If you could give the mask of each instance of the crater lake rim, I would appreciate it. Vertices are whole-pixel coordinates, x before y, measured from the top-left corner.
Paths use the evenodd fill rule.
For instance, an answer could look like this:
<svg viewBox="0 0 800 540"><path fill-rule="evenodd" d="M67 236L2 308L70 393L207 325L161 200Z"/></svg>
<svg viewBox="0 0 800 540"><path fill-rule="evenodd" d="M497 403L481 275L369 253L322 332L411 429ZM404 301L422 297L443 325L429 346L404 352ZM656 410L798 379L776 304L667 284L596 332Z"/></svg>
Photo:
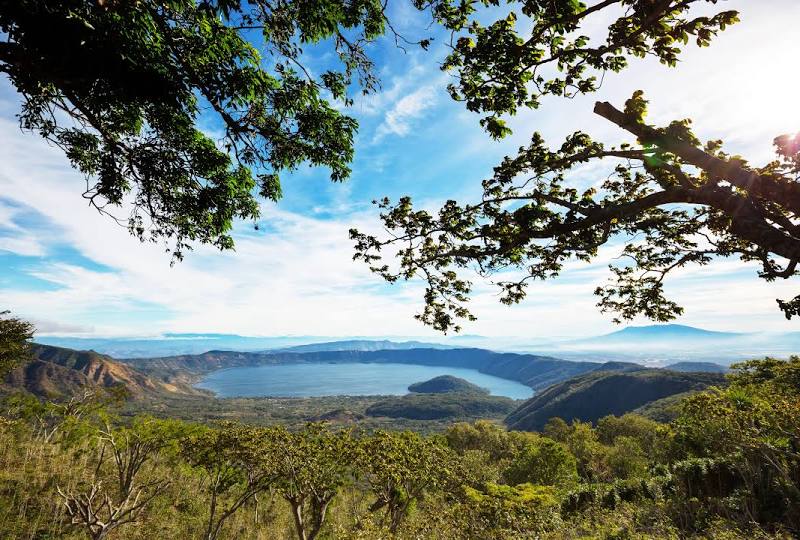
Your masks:
<svg viewBox="0 0 800 540"><path fill-rule="evenodd" d="M443 375L459 377L490 391L491 395L509 397L513 399L528 399L534 394L532 389L518 382L482 373L475 369L411 364L379 363L305 363L301 364L278 364L249 367L236 367L215 371L207 375L194 386L214 392L219 397L315 397L345 395L359 396L366 395L408 395L408 385Z"/></svg>

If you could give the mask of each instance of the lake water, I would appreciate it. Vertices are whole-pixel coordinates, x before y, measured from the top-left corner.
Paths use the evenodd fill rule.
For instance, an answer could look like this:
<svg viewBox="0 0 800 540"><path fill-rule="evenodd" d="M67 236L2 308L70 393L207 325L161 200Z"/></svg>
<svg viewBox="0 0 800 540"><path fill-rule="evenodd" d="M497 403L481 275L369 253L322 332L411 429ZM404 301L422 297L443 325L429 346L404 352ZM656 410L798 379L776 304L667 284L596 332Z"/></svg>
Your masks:
<svg viewBox="0 0 800 540"><path fill-rule="evenodd" d="M209 373L196 387L214 391L220 397L311 397L341 395L407 395L409 384L420 382L442 375L456 376L489 390L492 395L505 396L515 399L528 399L533 393L530 388L520 383L484 374L473 369L386 363L343 363L337 364L310 363L306 364L285 364L230 368Z"/></svg>

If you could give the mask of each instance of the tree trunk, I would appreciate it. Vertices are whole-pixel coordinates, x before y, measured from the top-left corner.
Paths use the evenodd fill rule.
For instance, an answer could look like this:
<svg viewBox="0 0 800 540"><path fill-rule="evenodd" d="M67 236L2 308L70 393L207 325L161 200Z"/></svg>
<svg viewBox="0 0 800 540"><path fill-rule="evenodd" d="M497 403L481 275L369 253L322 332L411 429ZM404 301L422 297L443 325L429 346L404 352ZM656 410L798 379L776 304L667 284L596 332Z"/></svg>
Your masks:
<svg viewBox="0 0 800 540"><path fill-rule="evenodd" d="M214 522L216 506L216 488L213 488L212 491L210 508L209 519L206 531L206 540L216 540L216 533L219 528L215 530L214 526Z"/></svg>
<svg viewBox="0 0 800 540"><path fill-rule="evenodd" d="M298 536L299 540L308 540L303 517L302 512L302 503L295 499L293 500L289 500L292 510L295 526Z"/></svg>
<svg viewBox="0 0 800 540"><path fill-rule="evenodd" d="M330 499L322 500L317 503L314 514L314 522L313 527L308 536L308 540L314 540L320 532L325 520L328 507L330 503Z"/></svg>

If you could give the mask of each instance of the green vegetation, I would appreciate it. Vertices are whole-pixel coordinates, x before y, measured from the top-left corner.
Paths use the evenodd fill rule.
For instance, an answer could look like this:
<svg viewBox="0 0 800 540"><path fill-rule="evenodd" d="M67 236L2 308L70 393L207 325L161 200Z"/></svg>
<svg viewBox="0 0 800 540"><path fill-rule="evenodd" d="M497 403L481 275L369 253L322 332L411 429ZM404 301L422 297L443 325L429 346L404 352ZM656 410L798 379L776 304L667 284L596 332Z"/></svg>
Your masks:
<svg viewBox="0 0 800 540"><path fill-rule="evenodd" d="M0 378L20 364L24 363L30 356L30 345L29 340L33 338L34 328L32 324L26 321L13 317L9 317L9 311L2 311L0 314Z"/></svg>
<svg viewBox="0 0 800 540"><path fill-rule="evenodd" d="M695 392L712 385L723 385L725 381L724 375L713 373L683 373L666 370L638 368L621 371L597 371L575 377L553 385L528 400L508 417L507 422L511 429L530 430L542 430L549 418L556 417L593 422L609 414L620 415L673 395Z"/></svg>
<svg viewBox="0 0 800 540"><path fill-rule="evenodd" d="M512 411L518 403L508 397L492 396L478 392L448 392L436 394L422 394L414 393L398 397L392 397L377 402L366 409L366 414L370 416L380 416L394 418L404 418L418 420L501 417Z"/></svg>
<svg viewBox="0 0 800 540"><path fill-rule="evenodd" d="M552 418L540 433L508 431L492 422L456 423L439 435L427 436L407 431L357 431L313 423L291 430L281 426L261 427L237 423L201 425L144 416L120 417L118 402L90 394L61 403L43 402L28 394L5 400L0 421L0 536L11 538L295 538L306 540L317 538L559 539L564 538L790 538L800 530L800 356L784 361L769 359L737 365L725 387L712 387L682 400L678 417L666 425L634 414L601 417L596 424Z"/></svg>
<svg viewBox="0 0 800 540"><path fill-rule="evenodd" d="M470 382L464 379L448 375L442 375L426 381L411 384L407 389L413 393L450 393L454 392L467 393L479 393L488 394L489 391Z"/></svg>

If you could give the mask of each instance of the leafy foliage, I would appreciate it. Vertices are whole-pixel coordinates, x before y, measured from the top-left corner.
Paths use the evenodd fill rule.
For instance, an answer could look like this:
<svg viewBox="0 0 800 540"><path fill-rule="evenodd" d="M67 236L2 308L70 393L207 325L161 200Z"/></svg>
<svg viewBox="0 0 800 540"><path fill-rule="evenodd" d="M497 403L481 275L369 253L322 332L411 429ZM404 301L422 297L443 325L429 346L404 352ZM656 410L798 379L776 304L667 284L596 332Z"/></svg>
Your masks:
<svg viewBox="0 0 800 540"><path fill-rule="evenodd" d="M358 446L348 432L331 433L322 424L311 424L298 434L279 430L277 438L274 433L270 441L274 448L273 459L277 459L276 468L279 480L276 485L277 490L291 506L296 532L300 540L312 540L318 536L326 519L329 506L340 490L353 479L351 465L357 454Z"/></svg>
<svg viewBox="0 0 800 540"><path fill-rule="evenodd" d="M24 320L9 316L10 311L0 312L0 377L4 376L10 370L27 360L30 356L30 347L29 340L33 338L34 328L32 324Z"/></svg>
<svg viewBox="0 0 800 540"><path fill-rule="evenodd" d="M225 250L233 247L230 229L235 218L256 219L260 210L254 192L274 201L281 197L280 171L295 169L304 162L329 168L333 182L348 178L357 121L339 112L328 98L349 104L348 89L356 76L365 92L373 91L377 83L365 51L366 43L383 33L386 23L381 2L370 0L347 2L332 0L321 3L223 0L115 1L66 1L27 0L3 3L0 9L0 72L5 73L22 97L21 128L35 132L61 147L74 166L88 177L85 196L98 211L111 215L114 207L130 207L128 218L115 218L140 239L170 242L173 255L178 258L194 243L210 244ZM307 48L323 42L339 56L341 69L313 76L301 63ZM223 132L220 144L200 128L199 115L208 108Z"/></svg>
<svg viewBox="0 0 800 540"><path fill-rule="evenodd" d="M627 67L630 58L653 56L666 65L675 67L682 47L692 40L699 46L706 46L719 31L739 20L735 11L722 11L712 16L696 16L693 11L693 6L717 0L604 0L590 6L580 1L546 2L508 2L509 8L501 7L501 2L481 2L472 0L457 2L434 2L434 13L442 24L452 32L451 52L441 68L456 72L457 82L448 86L452 98L463 102L469 111L488 113L480 123L493 138L500 138L511 132L500 116L515 113L520 107L538 108L543 97L548 95L568 97L597 90L600 84L597 76L609 71L618 73ZM614 17L605 34L594 39L582 32L609 13Z"/></svg>
<svg viewBox="0 0 800 540"><path fill-rule="evenodd" d="M548 486L567 486L577 481L578 476L575 457L561 444L548 438L542 438L526 445L511 463L504 473L505 477L510 485L527 484L525 483Z"/></svg>
<svg viewBox="0 0 800 540"><path fill-rule="evenodd" d="M646 123L647 102L638 90L621 111L608 103L597 103L594 112L632 135L638 142L610 148L578 130L555 149L549 148L540 134L534 132L530 143L496 167L493 176L484 180L482 200L464 204L449 199L437 213L415 208L410 197L378 202L384 226L391 234L385 239L351 230L358 258L390 283L420 277L427 283L424 308L417 318L441 331L460 330L459 319L475 320L467 305L472 287L463 270L472 268L482 277L497 276L503 304L520 303L530 282L557 277L569 261L587 262L596 257L600 247L617 238L626 242L618 262L611 266L612 281L596 290L601 311L614 313L616 323L642 315L656 321L668 321L681 314L684 309L664 294L664 280L669 273L689 265L705 265L722 256L760 264L759 277L768 281L795 276L800 255L796 222L800 205L800 136L781 135L775 139L776 159L760 167L725 152L721 141L700 141L685 118L660 127ZM630 57L653 55L666 65L675 65L682 46L692 37L701 47L708 44L714 35L739 19L734 11L722 11L712 16L691 16L698 1L608 0L589 7L580 2L537 2L520 4L519 11L531 21L529 38L516 30L517 10L489 25L482 25L474 2L440 6L437 13L458 36L445 67L458 71L459 82L450 87L454 98L464 100L469 110L490 113L481 121L494 138L509 132L500 116L515 113L519 107L537 107L543 95L569 96L597 89L597 73L624 69ZM578 188L573 178L580 166L612 159L615 173L588 189ZM594 43L580 32L595 16L622 7L625 13L610 24L605 43ZM797 315L800 297L776 302L787 318ZM398 265L384 264L381 252L391 248ZM558 69L553 75L542 73L549 65Z"/></svg>
<svg viewBox="0 0 800 540"><path fill-rule="evenodd" d="M676 422L676 437L689 460L706 460L709 466L700 483L701 495L708 499L719 499L721 495L732 495L725 503L729 512L739 512L755 521L784 525L793 530L800 530L800 405L800 356L786 361L771 359L747 362L734 367L739 370L731 378L731 384L727 389L703 393L685 400L683 413ZM731 477L731 486L723 486L722 493L709 495L709 490L703 488L704 482L714 482L714 473L721 465Z"/></svg>
<svg viewBox="0 0 800 540"><path fill-rule="evenodd" d="M424 496L428 490L441 489L457 479L452 468L456 463L448 449L434 440L425 439L412 432L394 433L380 430L374 436L365 440L361 447L360 467L375 498L374 502L370 507L371 511L385 510L384 522L391 532L396 532L405 518L420 498Z"/></svg>
<svg viewBox="0 0 800 540"><path fill-rule="evenodd" d="M762 167L752 167L740 158L724 153L720 140L701 144L684 119L661 129L644 123L644 97L637 91L622 112L607 103L598 103L594 111L634 135L641 144L607 148L580 131L570 136L558 150L550 151L537 133L530 145L495 168L495 176L483 182L484 196L479 203L462 205L450 200L436 215L414 208L408 197L393 205L387 200L381 201L382 221L393 234L389 241L352 231L357 243L357 256L390 282L420 274L427 280L426 308L418 318L440 330L457 329L456 318L473 318L465 305L471 285L455 270L476 266L484 277L498 273L513 279L497 282L506 305L523 300L528 282L556 277L569 260L590 261L597 255L597 250L615 236L628 240L618 264L610 268L614 278L609 285L596 289L601 310L617 313L616 322L642 315L657 321L667 321L682 313L682 308L664 296L663 282L668 273L691 264L707 265L716 257L736 257L761 264L759 277L768 281L795 276L800 250L793 221L797 213L800 138L778 137L775 142L779 158ZM570 186L569 172L580 164L606 158L620 158L614 174L595 188L580 191ZM377 265L382 247L399 244L399 270ZM795 314L795 300L777 302L789 319Z"/></svg>

